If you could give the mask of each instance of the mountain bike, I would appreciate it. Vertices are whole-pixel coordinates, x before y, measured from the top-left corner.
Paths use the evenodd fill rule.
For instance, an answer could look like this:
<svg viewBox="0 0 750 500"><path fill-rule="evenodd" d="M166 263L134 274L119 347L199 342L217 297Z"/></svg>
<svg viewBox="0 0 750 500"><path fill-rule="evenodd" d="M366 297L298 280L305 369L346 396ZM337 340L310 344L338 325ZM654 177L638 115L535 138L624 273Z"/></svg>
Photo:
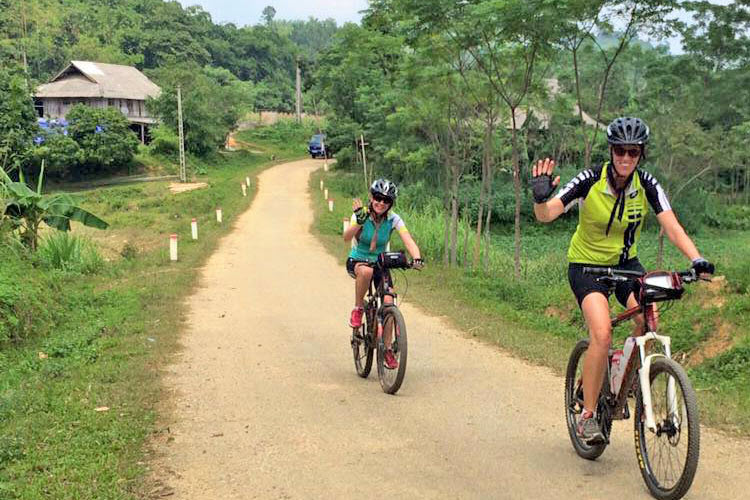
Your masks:
<svg viewBox="0 0 750 500"><path fill-rule="evenodd" d="M382 390L389 394L395 394L402 385L406 370L408 342L405 323L402 315L396 304L397 295L393 290L393 285L390 269L409 269L413 266L406 258L403 252L385 252L380 254L376 262L360 264L372 266L378 279L372 279L365 299L362 326L352 330L351 343L356 371L360 377L367 378L371 370L375 351L377 351L377 371ZM389 368L385 359L387 350L391 350L398 366ZM393 304L385 304L385 296L392 296Z"/></svg>
<svg viewBox="0 0 750 500"><path fill-rule="evenodd" d="M700 442L699 418L696 394L684 369L671 358L671 338L657 333L655 303L679 300L685 291L683 285L701 279L693 270L678 272L654 272L646 273L608 268L584 268L584 272L600 276L597 280L613 287L621 282L635 281L635 292L640 304L611 319L613 327L639 314L644 314L646 329L644 335L627 338L622 350L610 350L606 374L597 404L596 417L605 440L599 443L586 443L576 433L577 420L583 409L582 366L589 343L588 339L579 341L571 352L567 368L565 386L566 423L572 444L579 456L591 460L598 458L607 448L613 420L629 419L628 397L633 397L635 406L634 431L636 453L642 477L652 495L661 500L674 500L684 497L691 485L698 466Z"/></svg>

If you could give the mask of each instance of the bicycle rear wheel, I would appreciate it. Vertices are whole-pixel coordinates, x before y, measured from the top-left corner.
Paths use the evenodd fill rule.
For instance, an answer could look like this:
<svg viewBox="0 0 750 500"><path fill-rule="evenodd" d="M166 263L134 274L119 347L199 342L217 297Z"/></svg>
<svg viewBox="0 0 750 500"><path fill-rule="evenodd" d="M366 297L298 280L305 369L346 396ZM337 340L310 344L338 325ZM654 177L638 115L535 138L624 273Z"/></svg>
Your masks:
<svg viewBox="0 0 750 500"><path fill-rule="evenodd" d="M653 411L657 429L654 433L646 427L644 407L642 397L642 389L639 384L636 393L635 432L636 452L641 473L652 495L661 500L675 500L683 497L690 488L696 472L699 458L700 438L699 418L696 394L683 368L673 360L661 357L653 360L649 373Z"/></svg>
<svg viewBox="0 0 750 500"><path fill-rule="evenodd" d="M566 422L570 438L576 453L583 458L590 460L595 460L604 452L608 442L589 445L579 437L576 430L578 418L584 407L584 402L582 377L584 360L589 344L589 340L585 339L578 342L571 353L566 371L565 386L565 404ZM609 417L610 413L605 397L601 395L597 406L597 418L600 422L603 434L607 440L611 430L612 421ZM606 375L601 394L608 394L609 387Z"/></svg>
<svg viewBox="0 0 750 500"><path fill-rule="evenodd" d="M363 314L363 323L361 327L357 329L353 329L351 344L353 353L355 368L358 375L363 378L367 378L371 370L374 356L374 340L376 337L376 332L372 331L375 327L375 322L370 319L372 315L366 306L365 314Z"/></svg>
<svg viewBox="0 0 750 500"><path fill-rule="evenodd" d="M390 394L395 394L401 386L405 375L407 360L407 337L405 323L402 315L396 306L389 306L385 308L383 315L383 333L378 340L377 366L379 379L384 392ZM389 369L385 362L386 348L385 341L386 333L390 333L391 337L391 347L398 366Z"/></svg>

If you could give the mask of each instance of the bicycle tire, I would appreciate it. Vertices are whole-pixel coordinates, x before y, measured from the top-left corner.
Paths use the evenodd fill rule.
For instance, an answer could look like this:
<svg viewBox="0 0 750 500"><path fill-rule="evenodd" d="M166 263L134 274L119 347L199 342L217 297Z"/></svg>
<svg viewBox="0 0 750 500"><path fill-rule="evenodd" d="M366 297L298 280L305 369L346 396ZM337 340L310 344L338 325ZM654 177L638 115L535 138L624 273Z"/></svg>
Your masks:
<svg viewBox="0 0 750 500"><path fill-rule="evenodd" d="M392 321L395 329L392 341L392 347L395 355L398 361L398 367L392 371L385 366L385 340L383 335L378 338L377 363L378 375L382 389L386 394L395 394L401 387L406 372L408 345L405 323L403 316L396 306L389 306L384 309L383 316L383 329L385 332L387 324Z"/></svg>
<svg viewBox="0 0 750 500"><path fill-rule="evenodd" d="M369 317L367 309L363 315L363 323L361 327L361 338L357 337L357 329L353 330L352 338L351 342L355 367L357 374L362 378L367 378L372 368L374 353L374 339L376 335L375 331L370 331L375 325L368 320Z"/></svg>
<svg viewBox="0 0 750 500"><path fill-rule="evenodd" d="M606 450L607 442L590 445L580 439L576 432L577 418L583 408L582 380L580 374L582 370L582 359L589 346L589 340L583 339L576 344L570 355L566 371L565 384L565 412L566 424L572 444L577 454L581 457L588 460L595 460ZM597 407L598 418L603 419L599 422L606 437L610 435L612 420L608 418L609 410L604 397L600 395ZM608 382L605 375L602 390L603 395L608 392Z"/></svg>
<svg viewBox="0 0 750 500"><path fill-rule="evenodd" d="M658 432L653 433L646 428L641 386L637 383L636 394L636 406L634 426L637 459L642 476L651 494L661 500L676 500L682 498L688 491L693 481L697 469L700 451L700 431L698 407L696 394L684 369L672 359L661 357L652 362L649 375L652 389L652 404ZM681 469L680 476L671 482L657 476L664 463L664 451L673 452L682 442L684 446L684 464L675 469L670 462L669 470L664 472L670 474ZM669 418L666 406L667 395L666 384L671 376L675 381L676 398L680 406L680 421L675 429L674 418ZM649 450L658 451L658 461L652 459ZM664 382L654 383L661 374L666 374ZM683 439L684 430L687 430L687 440ZM655 442L666 437L666 441ZM664 398L661 392L663 384ZM683 424L686 418L687 426ZM660 413L663 408L664 416Z"/></svg>

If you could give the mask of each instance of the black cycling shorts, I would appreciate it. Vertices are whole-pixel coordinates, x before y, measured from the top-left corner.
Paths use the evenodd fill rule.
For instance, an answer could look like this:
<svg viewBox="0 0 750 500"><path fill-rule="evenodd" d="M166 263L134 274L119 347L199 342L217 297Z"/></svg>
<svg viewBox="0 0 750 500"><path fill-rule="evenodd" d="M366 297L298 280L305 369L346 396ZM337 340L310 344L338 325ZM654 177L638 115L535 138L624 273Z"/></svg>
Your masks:
<svg viewBox="0 0 750 500"><path fill-rule="evenodd" d="M347 259L346 268L348 273L352 278L356 278L355 269L356 264L363 262L365 263L369 261L361 260L356 260L351 257ZM377 289L381 279L381 274L379 269L376 265L373 268L373 283ZM386 278L388 286L386 288L392 287L392 283L387 269L386 272Z"/></svg>
<svg viewBox="0 0 750 500"><path fill-rule="evenodd" d="M568 277L571 289L575 295L580 307L586 295L593 292L599 292L609 298L611 290L606 284L596 281L597 276L583 273L583 267L610 267L618 269L645 272L645 270L637 258L633 258L621 265L611 266L604 266L597 264L588 264L570 263L568 270ZM629 296L633 291L635 283L633 280L628 282L620 283L614 289L615 295L619 303L627 308L627 300Z"/></svg>

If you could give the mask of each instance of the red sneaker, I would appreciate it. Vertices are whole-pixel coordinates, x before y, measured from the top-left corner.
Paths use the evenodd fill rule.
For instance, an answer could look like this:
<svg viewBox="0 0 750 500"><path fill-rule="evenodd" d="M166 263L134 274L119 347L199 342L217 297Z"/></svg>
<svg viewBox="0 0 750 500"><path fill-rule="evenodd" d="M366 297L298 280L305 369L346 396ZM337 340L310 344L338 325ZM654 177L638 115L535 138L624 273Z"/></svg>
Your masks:
<svg viewBox="0 0 750 500"><path fill-rule="evenodd" d="M384 354L384 364L389 370L393 370L398 368L398 362L392 349L387 349Z"/></svg>
<svg viewBox="0 0 750 500"><path fill-rule="evenodd" d="M349 325L353 328L358 328L362 326L362 318L364 310L362 307L355 307L351 313Z"/></svg>

